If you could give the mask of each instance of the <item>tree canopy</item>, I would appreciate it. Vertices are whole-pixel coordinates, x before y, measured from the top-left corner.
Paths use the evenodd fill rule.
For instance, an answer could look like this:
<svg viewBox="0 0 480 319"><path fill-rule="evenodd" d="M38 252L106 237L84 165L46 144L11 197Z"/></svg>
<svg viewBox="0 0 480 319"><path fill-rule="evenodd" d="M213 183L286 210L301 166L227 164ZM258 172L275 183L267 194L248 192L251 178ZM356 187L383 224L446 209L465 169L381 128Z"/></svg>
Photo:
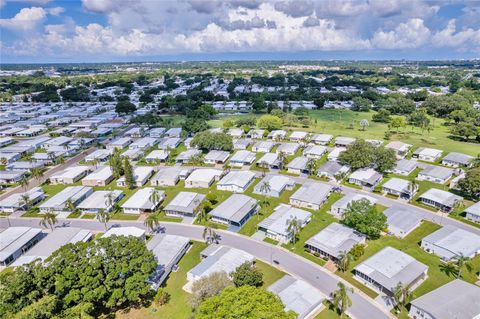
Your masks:
<svg viewBox="0 0 480 319"><path fill-rule="evenodd" d="M133 237L114 236L107 238L102 238L86 243L67 244L52 254L45 263L35 262L18 268L14 271L0 277L0 317L5 318L15 317L15 315L48 312L43 316L36 315L28 318L51 318L53 314L62 317L73 308L81 309L88 315L97 316L101 313L113 311L135 304L141 303L150 292L150 285L146 281L155 270L156 262L153 255L146 247L142 241Z"/></svg>
<svg viewBox="0 0 480 319"><path fill-rule="evenodd" d="M258 287L262 286L263 282L263 274L252 262L246 262L241 265L237 267L235 271L231 275L234 284L238 287L246 285Z"/></svg>
<svg viewBox="0 0 480 319"><path fill-rule="evenodd" d="M233 147L232 137L229 135L222 132L217 132L205 131L199 133L194 136L190 144L204 150L215 150L232 151Z"/></svg>
<svg viewBox="0 0 480 319"><path fill-rule="evenodd" d="M116 107L115 106L115 111L118 113L123 113L127 114L132 113L136 110L136 106L134 104L127 100L120 100L119 102L118 100Z"/></svg>
<svg viewBox="0 0 480 319"><path fill-rule="evenodd" d="M348 165L354 170L367 167L375 167L380 172L384 172L394 167L396 161L395 152L382 146L376 147L362 139L359 139L348 146L346 150L339 155L339 162Z"/></svg>
<svg viewBox="0 0 480 319"><path fill-rule="evenodd" d="M281 129L283 124L283 122L281 118L277 116L268 114L261 116L257 121L257 127L269 130Z"/></svg>
<svg viewBox="0 0 480 319"><path fill-rule="evenodd" d="M378 211L367 199L361 199L357 201L353 201L348 204L344 214L343 221L344 224L355 229L364 234L370 239L376 239L380 237L381 232L385 230L388 226L386 217L383 213Z"/></svg>
<svg viewBox="0 0 480 319"><path fill-rule="evenodd" d="M230 287L226 288L220 295L209 298L200 304L196 318L199 319L215 319L219 318L228 319L234 319L238 318L247 319L292 319L296 317L295 313L291 312L285 313L284 306L280 299L272 293L263 289L247 285L238 288Z"/></svg>

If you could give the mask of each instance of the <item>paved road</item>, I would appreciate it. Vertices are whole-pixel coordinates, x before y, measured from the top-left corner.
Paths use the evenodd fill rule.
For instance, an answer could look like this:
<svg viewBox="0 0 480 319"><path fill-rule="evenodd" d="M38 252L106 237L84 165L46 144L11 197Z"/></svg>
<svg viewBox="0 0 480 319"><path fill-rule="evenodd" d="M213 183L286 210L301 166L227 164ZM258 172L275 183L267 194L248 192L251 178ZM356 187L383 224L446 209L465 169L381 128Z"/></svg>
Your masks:
<svg viewBox="0 0 480 319"><path fill-rule="evenodd" d="M221 244L243 250L264 261L271 264L273 260L278 261L280 268L286 272L303 279L317 288L327 296L337 288L337 284L340 279L320 266L310 261L284 249L252 238L226 231L218 230ZM379 319L395 318L389 312L383 309L373 300L357 289L351 296L352 302L352 306L349 310L349 315L354 318ZM161 226L162 231L168 234L184 236L199 241L203 241L203 226L184 224L163 222ZM69 220L69 226L73 227L77 227L94 231L104 231L104 225L94 220ZM38 227L39 219L27 218L10 218L11 226L23 226ZM136 221L111 221L108 226L134 226L146 229L142 222ZM5 220L0 219L0 228L7 226ZM345 282L346 286L351 285Z"/></svg>

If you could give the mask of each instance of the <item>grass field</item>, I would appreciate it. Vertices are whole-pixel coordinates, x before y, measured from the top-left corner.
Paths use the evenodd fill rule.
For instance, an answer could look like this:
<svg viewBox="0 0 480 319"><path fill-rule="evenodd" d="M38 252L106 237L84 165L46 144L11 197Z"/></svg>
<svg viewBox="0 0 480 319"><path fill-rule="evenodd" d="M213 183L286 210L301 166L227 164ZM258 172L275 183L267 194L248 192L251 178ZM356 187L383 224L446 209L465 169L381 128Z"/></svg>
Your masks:
<svg viewBox="0 0 480 319"><path fill-rule="evenodd" d="M309 128L291 127L287 127L287 129L298 130L302 130L319 133L323 133L367 139L384 139L385 133L388 129L387 124L373 122L372 117L376 111L364 112L356 112L349 110L329 110L311 110L309 113L312 120L312 124ZM419 146L437 148L447 152L456 151L475 156L480 153L480 144L476 143L468 143L459 141L449 138L449 127L443 125L444 119L436 119L432 122L434 129L429 133L423 133L418 129L413 130L409 127L396 134L392 134L389 140L399 140L413 145L414 149ZM234 119L253 115L237 115L235 116L230 116L210 121L209 124L214 127L221 127L226 119ZM369 125L365 131L362 131L359 124L362 119L368 119Z"/></svg>

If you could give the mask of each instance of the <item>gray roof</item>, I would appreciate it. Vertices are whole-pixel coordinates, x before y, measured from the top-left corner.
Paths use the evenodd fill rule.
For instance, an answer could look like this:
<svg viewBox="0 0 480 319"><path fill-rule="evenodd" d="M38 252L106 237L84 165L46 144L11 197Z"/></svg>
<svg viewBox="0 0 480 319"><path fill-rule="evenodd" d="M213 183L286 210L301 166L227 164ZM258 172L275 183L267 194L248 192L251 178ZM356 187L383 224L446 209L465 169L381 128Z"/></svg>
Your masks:
<svg viewBox="0 0 480 319"><path fill-rule="evenodd" d="M293 277L289 275L286 275L268 287L268 290L277 295L282 301L285 306L286 311L292 310L297 314L299 319L304 318L320 306L325 298L325 295L317 289L305 281Z"/></svg>
<svg viewBox="0 0 480 319"><path fill-rule="evenodd" d="M382 175L373 169L371 168L360 168L355 171L351 174L349 178L351 178L362 181L362 182L370 184L375 184L378 180L382 178Z"/></svg>
<svg viewBox="0 0 480 319"><path fill-rule="evenodd" d="M398 170L402 171L409 172L413 171L417 166L418 164L416 161L404 159L400 159L402 160L398 160L396 163L395 169Z"/></svg>
<svg viewBox="0 0 480 319"><path fill-rule="evenodd" d="M447 161L457 163L464 165L469 165L470 163L474 158L474 157L461 153L456 152L452 152L445 156L442 161Z"/></svg>
<svg viewBox="0 0 480 319"><path fill-rule="evenodd" d="M443 179L445 180L449 178L453 175L454 171L452 169L444 167L432 165L428 165L418 174L429 176L436 178Z"/></svg>
<svg viewBox="0 0 480 319"><path fill-rule="evenodd" d="M453 207L457 201L462 200L463 198L459 196L446 191L445 191L438 189L432 188L424 192L420 197L420 198L424 198L441 204L449 207Z"/></svg>
<svg viewBox="0 0 480 319"><path fill-rule="evenodd" d="M398 178L391 178L381 186L385 188L401 192L409 192L409 186L411 183L410 181Z"/></svg>
<svg viewBox="0 0 480 319"><path fill-rule="evenodd" d="M257 163L265 163L268 165L272 165L279 164L278 155L277 153L265 153L258 161Z"/></svg>
<svg viewBox="0 0 480 319"><path fill-rule="evenodd" d="M302 156L294 158L288 165L289 170L290 169L294 169L303 170L307 168L307 164L309 160L307 157Z"/></svg>
<svg viewBox="0 0 480 319"><path fill-rule="evenodd" d="M465 230L450 225L446 225L440 229L430 234L422 239L422 241L425 241L450 252L456 255L461 255L468 257L474 255L480 251L480 236Z"/></svg>
<svg viewBox="0 0 480 319"><path fill-rule="evenodd" d="M40 228L22 227L10 227L0 233L0 261L4 261L10 256L20 249L42 231Z"/></svg>
<svg viewBox="0 0 480 319"><path fill-rule="evenodd" d="M216 161L224 161L229 158L230 153L225 151L216 150L212 150L207 154L206 154L204 158L205 160Z"/></svg>
<svg viewBox="0 0 480 319"><path fill-rule="evenodd" d="M464 210L465 212L471 214L471 215L480 216L480 202L478 202L473 205L469 207Z"/></svg>
<svg viewBox="0 0 480 319"><path fill-rule="evenodd" d="M477 318L480 314L480 287L466 282L460 279L456 279L416 299L411 302L412 305L428 313L435 319L449 319L453 318L460 319L466 319Z"/></svg>
<svg viewBox="0 0 480 319"><path fill-rule="evenodd" d="M120 190L114 190L110 191L96 191L94 192L80 203L77 207L81 209L107 209L111 207L107 205L107 195L112 193L113 197L112 198L113 202L117 202L119 198L123 196L123 192Z"/></svg>
<svg viewBox="0 0 480 319"><path fill-rule="evenodd" d="M256 194L265 195L261 190L263 184L267 182L270 187L270 191L265 194L268 196L277 196L277 193L284 191L285 187L294 185L294 181L287 176L275 175L266 175L260 182L255 185L253 192Z"/></svg>
<svg viewBox="0 0 480 319"><path fill-rule="evenodd" d="M157 234L152 239L147 242L147 248L152 251L157 262L157 270L163 270L174 263L180 253L185 247L189 243L189 239L185 237L173 235Z"/></svg>
<svg viewBox="0 0 480 319"><path fill-rule="evenodd" d="M284 204L280 204L280 205L276 207L273 213L258 224L258 227L264 228L279 234L286 236L290 233L288 230L287 221L292 218L297 218L302 225L305 221L311 217L311 213L307 211Z"/></svg>
<svg viewBox="0 0 480 319"><path fill-rule="evenodd" d="M335 222L333 222L318 233L306 241L305 244L312 246L321 250L338 259L338 254L344 251L349 252L355 244L364 242L366 237L362 234L353 229Z"/></svg>
<svg viewBox="0 0 480 319"><path fill-rule="evenodd" d="M151 195L155 190L158 194L160 199L163 199L165 195L165 192L161 190L157 190L151 187L146 187L137 190L134 194L129 197L121 206L122 208L133 209L153 209L157 206L150 199Z"/></svg>
<svg viewBox="0 0 480 319"><path fill-rule="evenodd" d="M398 233L397 230L406 233L410 232L413 229L420 223L422 219L420 215L412 211L406 206L402 206L394 205L385 210L384 213L386 216L389 229L396 234Z"/></svg>
<svg viewBox="0 0 480 319"><path fill-rule="evenodd" d="M298 200L304 202L316 204L320 205L328 196L332 190L333 187L331 185L315 182L309 182L303 184L290 198L294 200Z"/></svg>
<svg viewBox="0 0 480 319"><path fill-rule="evenodd" d="M56 228L36 245L34 246L12 264L12 266L21 266L39 258L43 260L47 258L64 245L72 243L73 244L81 241L85 242L91 239L92 233L88 230L72 227L67 227L65 228Z"/></svg>
<svg viewBox="0 0 480 319"><path fill-rule="evenodd" d="M349 167L341 164L335 161L328 161L317 170L318 173L325 173L329 175L334 176L336 175L343 170L346 172L350 169Z"/></svg>
<svg viewBox="0 0 480 319"><path fill-rule="evenodd" d="M161 167L158 172L153 178L153 180L177 180L181 174L185 169L186 168L178 167Z"/></svg>
<svg viewBox="0 0 480 319"><path fill-rule="evenodd" d="M257 200L245 195L239 194L234 194L220 204L209 213L211 216L229 220L238 223L257 206Z"/></svg>
<svg viewBox="0 0 480 319"><path fill-rule="evenodd" d="M192 192L179 192L164 208L165 211L176 211L180 212L193 213L194 209L202 202L205 197L205 195Z"/></svg>
<svg viewBox="0 0 480 319"><path fill-rule="evenodd" d="M247 186L255 177L255 173L250 171L237 171L233 170L235 171L231 171L220 180L217 184L217 186L225 186L232 185L237 186L243 188Z"/></svg>
<svg viewBox="0 0 480 319"><path fill-rule="evenodd" d="M377 282L387 289L392 292L399 282L409 286L412 283L423 273L429 268L422 263L419 262L412 257L392 247L386 247L354 268Z"/></svg>

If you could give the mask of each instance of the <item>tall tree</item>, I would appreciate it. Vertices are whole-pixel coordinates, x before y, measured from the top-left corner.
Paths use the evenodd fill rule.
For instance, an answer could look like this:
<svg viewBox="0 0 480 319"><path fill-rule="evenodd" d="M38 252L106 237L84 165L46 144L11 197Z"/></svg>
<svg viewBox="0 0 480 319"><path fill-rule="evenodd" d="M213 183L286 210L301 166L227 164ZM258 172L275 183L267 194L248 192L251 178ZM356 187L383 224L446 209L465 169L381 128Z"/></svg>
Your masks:
<svg viewBox="0 0 480 319"><path fill-rule="evenodd" d="M101 223L103 223L106 231L108 230L108 223L111 217L110 214L105 210L106 209L100 208L96 215L96 219Z"/></svg>
<svg viewBox="0 0 480 319"><path fill-rule="evenodd" d="M57 215L52 212L48 212L44 213L39 223L39 225L46 228L49 227L53 232L53 226L58 222L56 216Z"/></svg>
<svg viewBox="0 0 480 319"><path fill-rule="evenodd" d="M331 296L332 298L332 302L337 311L340 316L344 316L348 308L351 307L352 303L349 293L353 293L353 289L351 288L346 287L346 286L343 282L339 282L337 285L338 289L332 292Z"/></svg>
<svg viewBox="0 0 480 319"><path fill-rule="evenodd" d="M401 282L397 282L399 283L394 287L393 296L397 307L400 311L404 309L405 309L406 305L411 301L413 295L408 286L409 285L405 285Z"/></svg>
<svg viewBox="0 0 480 319"><path fill-rule="evenodd" d="M339 253L337 265L338 263L338 268L343 272L347 271L350 264L353 258L353 257L349 252L345 251L342 251Z"/></svg>
<svg viewBox="0 0 480 319"><path fill-rule="evenodd" d="M154 214L150 214L146 217L144 221L144 225L149 229L151 233L155 232L155 231L160 225L160 219L158 214L156 213Z"/></svg>
<svg viewBox="0 0 480 319"><path fill-rule="evenodd" d="M125 156L123 168L124 168L124 174L126 186L130 189L134 189L136 185L135 186L135 181L133 169L132 165L130 163L129 159L126 157Z"/></svg>
<svg viewBox="0 0 480 319"><path fill-rule="evenodd" d="M247 285L257 287L263 286L263 273L251 262L247 261L236 268L234 272L231 273L232 280L236 287Z"/></svg>
<svg viewBox="0 0 480 319"><path fill-rule="evenodd" d="M297 235L301 228L301 223L299 219L298 219L294 216L295 217L291 217L286 221L287 231L292 234L292 242L295 249L296 239Z"/></svg>
<svg viewBox="0 0 480 319"><path fill-rule="evenodd" d="M348 204L344 214L342 222L346 225L355 229L364 234L370 239L378 239L382 231L384 231L388 226L386 217L383 213L378 211L367 199L359 199L361 200L353 201Z"/></svg>

